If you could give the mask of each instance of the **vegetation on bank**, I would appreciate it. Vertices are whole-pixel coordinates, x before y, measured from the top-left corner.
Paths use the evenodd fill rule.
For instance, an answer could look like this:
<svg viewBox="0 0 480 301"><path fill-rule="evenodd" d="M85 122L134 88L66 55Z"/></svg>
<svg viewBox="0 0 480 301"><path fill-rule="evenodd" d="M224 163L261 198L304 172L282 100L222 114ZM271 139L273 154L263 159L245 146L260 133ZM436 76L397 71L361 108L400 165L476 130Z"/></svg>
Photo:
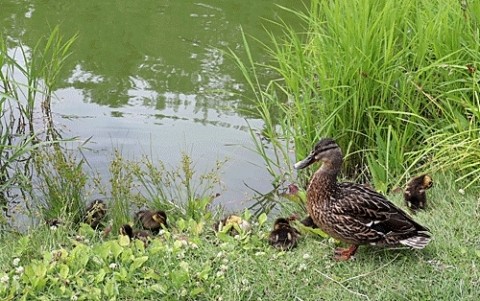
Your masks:
<svg viewBox="0 0 480 301"><path fill-rule="evenodd" d="M2 233L0 252L0 299L5 300L240 300L328 300L332 299L351 300L477 300L480 287L480 251L478 240L480 233L477 221L480 216L480 201L475 193L460 193L452 178L433 174L439 184L429 191L431 205L428 210L418 213L415 218L431 228L434 239L424 250L396 249L391 250L365 246L359 248L355 261L335 262L332 258L335 241L302 232L298 247L291 251L281 252L266 243L274 220L262 214L258 219L244 215L253 225L251 232L234 237L221 233L215 234L208 219L199 220L176 218L171 220L171 228L158 236L145 249L141 241L130 242L127 238L112 232L106 239L85 225L76 230L61 226L55 230L44 225L23 235ZM394 202L402 204L401 195L390 195Z"/></svg>
<svg viewBox="0 0 480 301"><path fill-rule="evenodd" d="M218 190L221 161L205 174L198 174L188 155L184 155L178 167L171 169L146 157L139 162L130 162L117 153L110 164L111 179L106 188L100 180L85 173L85 162L62 148L51 117L50 104L56 76L67 58L74 38L65 40L56 29L32 51L19 49L25 67L8 54L6 44L0 44L1 117L0 182L3 197L0 202L6 212L11 209L8 192L21 193L24 203L17 205L29 216L35 217L35 226L20 234L2 221L0 236L0 300L208 300L477 300L480 287L480 244L478 182L480 104L478 70L480 40L478 27L480 4L473 2L444 1L312 0L308 13L293 12L305 26L305 32L299 33L284 23L285 37L271 36L274 45L267 48L273 56L271 66L257 66L250 53L247 63L237 60L256 96L255 103L265 124L262 134L273 148L271 155L262 141L256 139L257 151L265 158L266 166L275 178L274 188L293 182L306 182L310 176L304 173L297 178L292 171L290 151L294 149L297 157L302 158L320 136L335 137L347 155L344 175L361 180L370 179L377 189L384 190L401 184L413 173L429 171L436 183L428 193L430 206L414 218L431 229L434 239L423 251L361 247L354 261L338 263L332 260L332 251L337 242L303 230L298 248L282 253L266 243L274 218L246 210L242 216L253 224L253 228L234 237L212 231L212 226L221 216L209 207ZM119 226L130 221L133 207L163 208L168 214L171 227L154 238L148 246L118 235ZM93 190L109 198L106 228L111 227L109 233L98 232L80 222ZM278 214L305 213L303 200L274 191L269 197L280 202L283 208ZM34 115L39 112L45 126L40 130L35 128ZM18 83L12 75L21 72L29 83ZM54 227L44 222L59 218L62 224ZM259 200L260 209L267 212L272 206L264 204L264 199ZM400 193L389 197L403 207ZM265 75L276 77L265 85L261 78Z"/></svg>
<svg viewBox="0 0 480 301"><path fill-rule="evenodd" d="M257 65L251 52L247 61L237 61L255 95L253 102L257 105L259 117L266 121L262 133L274 148L275 156L264 156L271 174L292 177L290 149L294 151L297 158L303 158L320 136L335 138L345 153L344 173L347 177L372 182L377 189L384 191L404 184L409 177L418 173L442 170L455 172L463 186L478 186L480 175L480 135L478 131L480 124L480 65L480 33L479 29L480 3L476 1L405 0L397 1L367 0L355 1L328 1L312 0L307 12L294 12L305 29L300 32L288 24L278 23L286 35L280 37L271 35L271 42L264 46L271 55L271 64ZM262 80L265 76L272 78L265 86ZM259 153L264 151L259 140Z"/></svg>

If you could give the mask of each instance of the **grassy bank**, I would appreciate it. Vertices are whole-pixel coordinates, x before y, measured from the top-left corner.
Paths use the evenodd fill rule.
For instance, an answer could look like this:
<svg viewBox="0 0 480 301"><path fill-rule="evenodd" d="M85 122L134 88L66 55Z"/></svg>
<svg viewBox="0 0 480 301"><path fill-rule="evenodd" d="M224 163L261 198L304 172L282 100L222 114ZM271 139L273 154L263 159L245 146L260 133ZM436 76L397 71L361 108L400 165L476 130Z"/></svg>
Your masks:
<svg viewBox="0 0 480 301"><path fill-rule="evenodd" d="M253 230L236 238L225 235L216 235L211 229L211 221L201 219L197 221L177 218L170 230L155 238L146 249L141 242L131 243L113 233L106 239L86 226L76 231L60 227L56 231L43 226L23 236L3 233L0 257L0 299L7 300L239 300L477 300L480 287L480 271L477 263L480 259L480 232L478 225L480 202L476 193L460 193L452 178L434 175L437 184L429 193L431 205L428 211L417 214L416 219L431 228L434 239L426 249L418 251L404 249L388 250L370 247L361 247L354 261L340 263L332 261L333 241L306 234L302 236L299 246L291 252L280 252L271 248L265 241L274 220L264 220L265 216L252 221ZM401 195L393 195L390 199L401 205Z"/></svg>

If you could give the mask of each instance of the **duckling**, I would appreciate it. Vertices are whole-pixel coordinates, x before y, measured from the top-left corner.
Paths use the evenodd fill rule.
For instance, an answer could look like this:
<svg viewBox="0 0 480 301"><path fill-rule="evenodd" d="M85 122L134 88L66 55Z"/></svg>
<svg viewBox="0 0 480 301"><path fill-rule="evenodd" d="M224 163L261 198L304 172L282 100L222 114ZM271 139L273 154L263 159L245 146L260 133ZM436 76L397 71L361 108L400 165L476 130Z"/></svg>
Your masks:
<svg viewBox="0 0 480 301"><path fill-rule="evenodd" d="M270 244L271 245L276 248L284 251L293 249L297 246L297 242L300 235L297 229L296 229L290 225L290 219L284 218L277 218L274 223L273 229L270 234L268 239Z"/></svg>
<svg viewBox="0 0 480 301"><path fill-rule="evenodd" d="M128 236L131 240L136 239L141 240L144 244L146 246L148 245L150 238L150 234L146 231L134 231L130 224L124 224L120 229L120 234Z"/></svg>
<svg viewBox="0 0 480 301"><path fill-rule="evenodd" d="M417 249L422 249L430 242L431 236L428 229L416 222L405 212L386 199L383 195L363 185L347 182L337 183L337 177L342 166L343 156L341 149L333 139L325 138L319 141L307 157L294 165L294 169L303 169L318 161L323 163L311 178L307 191L307 210L316 225L327 234L336 239L352 245L348 248L344 249L339 248L335 250L335 260L348 260L354 255L360 245L367 244L381 246L405 245Z"/></svg>
<svg viewBox="0 0 480 301"><path fill-rule="evenodd" d="M86 211L84 219L84 223L88 224L94 229L96 229L100 227L102 221L105 216L107 211L107 207L103 200L99 200L101 199L97 199L93 201L92 201L88 207L87 206Z"/></svg>
<svg viewBox="0 0 480 301"><path fill-rule="evenodd" d="M427 202L426 193L425 191L433 186L432 178L428 175L424 174L416 177L410 180L407 184L404 193L404 197L406 205L412 210L414 211L418 209L425 209Z"/></svg>
<svg viewBox="0 0 480 301"><path fill-rule="evenodd" d="M167 220L167 216L165 212L163 211L141 210L136 213L136 216L140 223L144 229L152 231L154 233L158 233L162 228L163 227L167 228L168 227Z"/></svg>
<svg viewBox="0 0 480 301"><path fill-rule="evenodd" d="M314 222L311 216L308 216L306 217L302 220L301 221L302 224L307 227L310 227L314 229L318 228L318 227Z"/></svg>
<svg viewBox="0 0 480 301"><path fill-rule="evenodd" d="M229 227L228 232L231 236L239 235L239 232L235 228L234 224L238 225L239 229L245 232L248 232L251 228L251 226L249 222L239 216L235 215L230 215L217 222L213 225L214 230L217 232L221 231L227 227Z"/></svg>

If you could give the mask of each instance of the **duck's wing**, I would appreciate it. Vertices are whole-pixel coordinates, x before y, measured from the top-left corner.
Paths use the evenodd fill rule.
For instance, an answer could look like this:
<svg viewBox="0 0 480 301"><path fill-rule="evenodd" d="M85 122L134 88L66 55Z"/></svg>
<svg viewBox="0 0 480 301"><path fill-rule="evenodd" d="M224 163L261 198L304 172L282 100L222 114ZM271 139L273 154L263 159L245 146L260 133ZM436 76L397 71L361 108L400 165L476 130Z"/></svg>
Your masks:
<svg viewBox="0 0 480 301"><path fill-rule="evenodd" d="M339 188L340 194L332 206L332 213L338 217L339 224L336 228L344 227L344 232L349 231L355 239L367 243L374 243L384 241L389 244L394 242L389 240L398 240L398 244L402 240L418 235L429 237L427 228L419 224L412 219L402 210L389 201L382 195L362 185L347 182L339 184Z"/></svg>

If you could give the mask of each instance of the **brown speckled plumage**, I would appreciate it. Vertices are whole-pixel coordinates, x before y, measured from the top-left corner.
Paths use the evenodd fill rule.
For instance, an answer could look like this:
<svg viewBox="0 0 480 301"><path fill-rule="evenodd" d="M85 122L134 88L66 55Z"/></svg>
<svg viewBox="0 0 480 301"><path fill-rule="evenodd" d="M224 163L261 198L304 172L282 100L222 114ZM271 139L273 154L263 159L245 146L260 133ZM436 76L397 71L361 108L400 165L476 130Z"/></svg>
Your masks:
<svg viewBox="0 0 480 301"><path fill-rule="evenodd" d="M99 228L107 212L107 208L106 203L99 199L95 199L97 200L92 201L88 207L87 206L84 218L84 223L88 224L94 229L95 229Z"/></svg>
<svg viewBox="0 0 480 301"><path fill-rule="evenodd" d="M430 240L429 230L414 221L402 210L390 202L382 195L363 185L348 182L338 183L337 176L340 171L343 158L341 150L334 140L326 138L317 143L311 153L303 160L295 164L295 168L299 169L304 168L318 161L322 161L322 165L313 176L307 190L307 210L316 225L329 235L339 240L354 245L347 249L340 249L335 252L337 260L348 260L355 252L358 245L366 244L379 245L405 245L419 249L425 247Z"/></svg>
<svg viewBox="0 0 480 301"><path fill-rule="evenodd" d="M412 210L425 209L427 204L426 190L432 187L433 183L432 178L428 175L424 174L416 177L410 180L407 184L404 193L405 204Z"/></svg>
<svg viewBox="0 0 480 301"><path fill-rule="evenodd" d="M283 250L290 250L296 247L298 239L300 235L297 229L296 229L290 225L290 220L285 218L278 218L274 223L273 229L269 236L269 243L274 247Z"/></svg>
<svg viewBox="0 0 480 301"><path fill-rule="evenodd" d="M168 227L167 220L167 216L165 212L163 211L139 210L136 214L136 216L141 225L144 229L149 230L155 233L162 229L162 227Z"/></svg>

